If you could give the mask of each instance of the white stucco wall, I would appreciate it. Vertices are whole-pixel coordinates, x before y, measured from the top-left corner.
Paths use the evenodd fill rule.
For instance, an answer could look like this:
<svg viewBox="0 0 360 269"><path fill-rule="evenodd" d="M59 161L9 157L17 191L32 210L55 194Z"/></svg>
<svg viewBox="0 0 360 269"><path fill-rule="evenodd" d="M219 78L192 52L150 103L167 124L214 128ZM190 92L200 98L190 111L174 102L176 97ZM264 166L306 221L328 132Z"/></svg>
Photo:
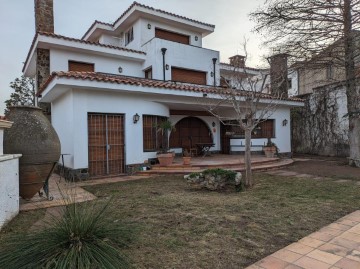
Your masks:
<svg viewBox="0 0 360 269"><path fill-rule="evenodd" d="M19 168L19 155L2 155L0 158L0 220L0 229L9 221L18 214L19 210L19 176L18 172Z"/></svg>
<svg viewBox="0 0 360 269"><path fill-rule="evenodd" d="M3 155L3 134L5 128L10 128L11 124L10 122L0 120L0 229L9 221L18 214L19 210L19 159L21 156L20 154L16 154L12 155L11 154Z"/></svg>
<svg viewBox="0 0 360 269"><path fill-rule="evenodd" d="M291 152L291 134L290 113L290 109L287 107L278 107L276 111L271 115L269 119L274 119L275 129L275 138L270 139L277 145L279 149L279 153L287 153ZM237 139L231 139L230 145L233 146L230 150L234 152L244 151L245 149L244 147L235 147L240 145L245 145L245 139L235 138ZM252 138L252 145L262 146L267 143L267 138ZM255 151L262 151L262 147L253 147L252 150ZM285 126L282 125L282 121L286 119L289 123Z"/></svg>
<svg viewBox="0 0 360 269"><path fill-rule="evenodd" d="M74 134L78 131L77 124L74 120L74 104L72 91L70 90L58 98L52 103L52 107L51 122L57 133L59 137L61 144L61 154L70 154L68 155L64 155L64 165L67 167L74 167L74 147L75 143L74 138Z"/></svg>
<svg viewBox="0 0 360 269"><path fill-rule="evenodd" d="M212 59L215 58L219 59L219 52L217 51L186 45L156 38L146 44L143 48L147 54L147 58L143 66L144 69L152 66L153 70L153 79L163 80L163 58L161 48L167 48L165 59L165 64L169 64L169 70L166 70L165 75L165 80L171 80L171 66L176 67L194 70L207 72L207 85L213 85L214 78L210 76L213 71L213 64ZM220 80L219 65L216 63L216 75L217 85L219 85Z"/></svg>
<svg viewBox="0 0 360 269"><path fill-rule="evenodd" d="M52 106L52 123L59 136L62 147L62 153L72 154L64 157L65 166L76 169L81 168L88 168L88 131L87 120L88 112L97 113L104 113L125 114L125 136L126 158L126 164L142 163L149 158L156 157L156 152L143 152L143 130L142 115L155 115L169 117L169 110L167 106L154 101L150 97L142 96L136 96L123 93L122 94L109 92L89 91L78 89L74 89L54 102ZM140 115L139 123L133 124L133 117L136 113Z"/></svg>
<svg viewBox="0 0 360 269"><path fill-rule="evenodd" d="M197 32L191 31L188 30L183 27L179 27L182 25L177 25L177 26L166 24L149 19L140 19L141 39L140 44L141 42L141 46L155 37L155 29L157 28L165 30L172 32L181 34L189 36L190 44L190 45L200 47L202 47L202 34ZM148 29L148 24L150 24L152 29ZM197 42L195 39L196 35L198 38Z"/></svg>
<svg viewBox="0 0 360 269"><path fill-rule="evenodd" d="M131 76L144 77L142 70L142 62L138 61L130 61L125 59L119 58L112 58L93 54L89 53L88 54L61 50L55 49L50 49L50 72L59 71L68 71L68 61L76 61L88 63L94 63L95 67L95 72L99 72L115 74L120 74L118 70L119 67L122 67L122 71L121 75Z"/></svg>

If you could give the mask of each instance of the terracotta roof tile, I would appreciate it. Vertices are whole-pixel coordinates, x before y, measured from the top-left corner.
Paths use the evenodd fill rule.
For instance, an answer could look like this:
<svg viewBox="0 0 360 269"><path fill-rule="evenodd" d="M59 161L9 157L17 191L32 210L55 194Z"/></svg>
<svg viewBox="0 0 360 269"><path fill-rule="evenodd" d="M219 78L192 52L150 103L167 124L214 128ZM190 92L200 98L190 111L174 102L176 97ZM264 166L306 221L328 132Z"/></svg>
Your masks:
<svg viewBox="0 0 360 269"><path fill-rule="evenodd" d="M215 25L210 24L202 22L183 16L179 15L169 12L160 9L156 9L152 7L139 3L135 1L113 24L104 23L99 21L95 21L89 28L83 36L82 39L86 38L85 37L91 30L96 23L112 26L116 26L114 25L119 21L135 6L137 6L145 8L150 10L159 12L164 14L173 16L178 18L183 19L196 23L211 27L215 28Z"/></svg>
<svg viewBox="0 0 360 269"><path fill-rule="evenodd" d="M160 88L178 90L205 93L209 94L226 93L228 89L227 88L207 86L201 85L184 83L169 81L164 81L141 78L136 77L132 77L102 73L88 72L77 72L71 71L69 72L53 72L52 74L39 91L37 95L41 94L55 77L60 78L64 78L95 81L100 82L106 82L119 84L132 85L136 85L145 87L156 88ZM259 93L260 97L266 99L279 99L268 94ZM238 90L238 96L248 96L250 92ZM299 98L284 98L281 100L294 101L298 101L303 102L303 100Z"/></svg>
<svg viewBox="0 0 360 269"><path fill-rule="evenodd" d="M109 48L123 51L135 53L142 54L146 55L146 53L142 51L135 50L117 46L103 44L95 42L87 41L80 39L69 37L64 36L53 33L43 32L40 32L36 33L33 40L29 51L25 62L23 67L22 72L24 72L25 67L30 57L31 52L39 35L42 36L46 36L69 41L72 41L85 44L93 45L101 47Z"/></svg>

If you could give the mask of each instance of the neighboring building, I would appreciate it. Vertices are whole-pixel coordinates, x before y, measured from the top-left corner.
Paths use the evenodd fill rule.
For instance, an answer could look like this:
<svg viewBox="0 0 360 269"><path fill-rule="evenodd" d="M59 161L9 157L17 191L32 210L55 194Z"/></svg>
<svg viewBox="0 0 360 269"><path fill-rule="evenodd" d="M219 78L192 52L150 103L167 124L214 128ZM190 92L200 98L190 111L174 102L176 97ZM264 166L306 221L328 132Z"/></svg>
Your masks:
<svg viewBox="0 0 360 269"><path fill-rule="evenodd" d="M220 85L223 87L239 87L239 82L244 84L245 78L257 76L261 78L266 80L265 84L260 83L259 90L265 93L271 93L270 69L255 68L246 66L246 60L245 56L240 55L236 55L229 58L229 63L220 63ZM288 96L292 97L298 95L298 73L296 69L291 66L287 71L287 86Z"/></svg>
<svg viewBox="0 0 360 269"><path fill-rule="evenodd" d="M293 148L295 152L302 153L322 155L341 156L345 157L349 155L349 145L348 136L349 122L346 116L347 112L347 99L345 83L345 69L343 61L343 48L341 39L307 61L293 64L298 74L298 86L299 90L298 97L303 98L305 106L301 109L294 110L292 114L293 125L292 136ZM356 57L355 61L356 67L359 62Z"/></svg>
<svg viewBox="0 0 360 269"><path fill-rule="evenodd" d="M161 139L157 123L168 117L176 127L176 131L170 134L170 145L177 153L181 153L182 148L202 142L214 143L213 152L234 153L243 151L244 138L240 132L234 137L227 136L224 126L201 106L204 97L216 98L215 93L220 89L220 75L219 52L202 47L202 39L214 31L215 26L146 6L135 2L112 24L95 21L81 40L53 34L53 19L47 15L52 12L52 0L36 0L35 10L36 14L37 33L30 49L23 71L26 76L37 77L39 102L51 103L51 121L60 138L62 154L67 154L64 159L66 168L96 176L125 173L128 165L139 164L156 156ZM291 153L290 124L284 125L283 120L290 121L290 108L304 105L297 99L286 98L278 102L279 106L277 110L253 140L253 145L262 146L270 135L282 154ZM264 94L260 102L264 104L272 100L272 96Z"/></svg>

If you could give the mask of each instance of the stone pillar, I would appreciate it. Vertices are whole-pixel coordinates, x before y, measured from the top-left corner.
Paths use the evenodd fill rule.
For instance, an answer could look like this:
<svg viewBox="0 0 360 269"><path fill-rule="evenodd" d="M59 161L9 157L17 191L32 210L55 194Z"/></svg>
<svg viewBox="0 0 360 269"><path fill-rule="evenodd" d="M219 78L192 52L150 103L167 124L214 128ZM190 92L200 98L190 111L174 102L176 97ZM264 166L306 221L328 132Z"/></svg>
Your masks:
<svg viewBox="0 0 360 269"><path fill-rule="evenodd" d="M35 16L35 24L36 32L43 32L54 33L54 23L53 0L34 0ZM50 75L50 51L47 49L37 48L36 65L36 80L37 92L46 81ZM51 105L48 103L39 103L38 105L41 107L46 115L50 116L51 112Z"/></svg>
<svg viewBox="0 0 360 269"><path fill-rule="evenodd" d="M286 54L277 54L270 57L270 70L271 90L271 94L284 98L288 98L288 81L287 74L288 76L287 59L288 55Z"/></svg>
<svg viewBox="0 0 360 269"><path fill-rule="evenodd" d="M35 26L36 32L45 32L54 33L54 26L53 5L53 0L34 0L35 12Z"/></svg>

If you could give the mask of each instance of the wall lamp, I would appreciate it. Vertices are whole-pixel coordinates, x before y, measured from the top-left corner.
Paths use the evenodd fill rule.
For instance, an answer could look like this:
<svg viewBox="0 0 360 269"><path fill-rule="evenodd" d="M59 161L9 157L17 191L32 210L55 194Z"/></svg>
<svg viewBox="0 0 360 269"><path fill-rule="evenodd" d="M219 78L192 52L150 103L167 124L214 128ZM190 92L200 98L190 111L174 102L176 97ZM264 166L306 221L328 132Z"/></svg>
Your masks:
<svg viewBox="0 0 360 269"><path fill-rule="evenodd" d="M284 126L287 126L288 122L287 118L286 120L285 118L282 122L283 127Z"/></svg>
<svg viewBox="0 0 360 269"><path fill-rule="evenodd" d="M198 36L195 36L195 41L198 41Z"/></svg>
<svg viewBox="0 0 360 269"><path fill-rule="evenodd" d="M214 72L212 72L210 73L211 77L214 77Z"/></svg>
<svg viewBox="0 0 360 269"><path fill-rule="evenodd" d="M133 123L135 124L139 121L140 117L137 113L133 116Z"/></svg>
<svg viewBox="0 0 360 269"><path fill-rule="evenodd" d="M119 67L118 70L119 73L122 73L123 72L123 68L121 67Z"/></svg>
<svg viewBox="0 0 360 269"><path fill-rule="evenodd" d="M167 70L169 70L169 65L167 63L165 66L166 71Z"/></svg>
<svg viewBox="0 0 360 269"><path fill-rule="evenodd" d="M147 26L148 29L151 29L151 25L150 22Z"/></svg>

